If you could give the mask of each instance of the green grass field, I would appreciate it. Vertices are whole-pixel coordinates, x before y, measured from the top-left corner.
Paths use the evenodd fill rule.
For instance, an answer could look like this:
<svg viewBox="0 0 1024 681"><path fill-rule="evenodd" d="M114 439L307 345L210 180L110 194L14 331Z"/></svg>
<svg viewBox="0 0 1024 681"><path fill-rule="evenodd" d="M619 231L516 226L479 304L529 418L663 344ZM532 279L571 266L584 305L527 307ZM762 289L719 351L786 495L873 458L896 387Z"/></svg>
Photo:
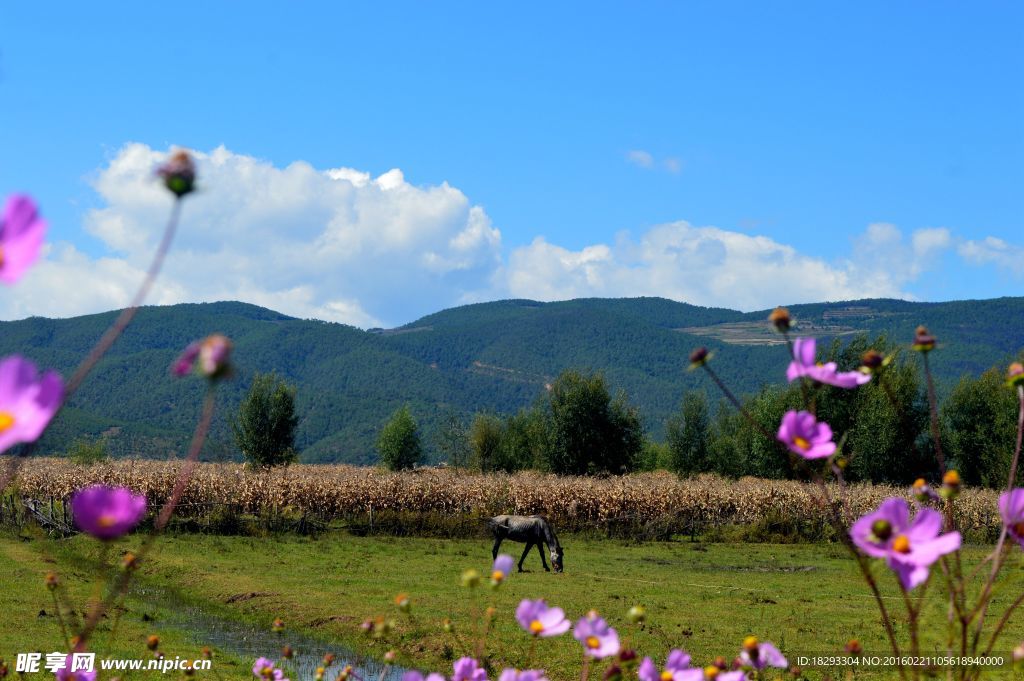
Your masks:
<svg viewBox="0 0 1024 681"><path fill-rule="evenodd" d="M499 591L467 589L459 583L462 570L473 567L486 575L490 567L490 544L485 541L350 536L340 533L314 539L288 536L264 538L181 535L164 537L139 575L139 587L120 614L116 639L110 638L113 615L101 627L93 649L112 656L145 657L145 636L158 633L167 656L198 657L206 625L191 628L174 613L186 605L201 608L205 617L258 626L266 634L267 656L276 656L281 645L297 635L348 647L376 658L392 647L399 651L399 664L426 669L450 670L451 659L471 652L474 645L473 616L493 604L497 613L486 647L494 666L543 666L554 680L578 677L580 647L570 636L540 640L531 654L530 641L512 617L519 599L543 597L575 619L593 608L609 619L633 647L662 661L670 647L683 647L701 664L718 655L733 657L747 634L774 641L794 661L800 655L839 655L849 638L858 637L868 655L885 655L888 651L874 601L842 547L823 545L755 545L676 542L638 544L564 537L566 573L544 573L535 551L524 565L532 572L513 575ZM0 607L5 616L0 631L0 655L12 664L15 652L60 650L63 646L45 573L56 571L79 603L93 592L88 580L99 554L95 543L83 537L60 541L0 534L0 575ZM929 606L925 611L925 653L941 653L945 614L940 588L933 584ZM1019 552L1015 550L992 608L997 615L1024 589ZM252 661L214 644L217 678L246 678ZM396 618L397 626L387 640L374 640L361 633L360 622L378 615ZM1017 617L994 651L1007 656L1024 634L1024 625ZM876 565L891 609L897 617L903 606L884 565ZM627 609L639 603L647 609L648 625L644 631L627 622ZM400 591L411 596L411 615L400 614L393 600ZM274 617L283 618L288 628L280 640L269 632ZM985 555L982 548L967 550L968 567ZM139 543L131 538L113 547L112 556ZM455 633L444 633L440 622L447 617L455 623ZM857 675L861 678L889 678L892 671ZM157 603L141 592L165 594ZM523 545L505 544L517 557ZM821 669L809 671L811 679L823 676Z"/></svg>

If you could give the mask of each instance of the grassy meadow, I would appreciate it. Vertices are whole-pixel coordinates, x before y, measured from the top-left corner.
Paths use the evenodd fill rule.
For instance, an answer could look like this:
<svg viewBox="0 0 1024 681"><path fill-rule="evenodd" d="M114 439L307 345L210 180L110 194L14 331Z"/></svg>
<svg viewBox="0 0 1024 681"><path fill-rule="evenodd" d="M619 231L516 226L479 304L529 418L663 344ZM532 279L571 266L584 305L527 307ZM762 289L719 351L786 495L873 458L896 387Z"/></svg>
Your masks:
<svg viewBox="0 0 1024 681"><path fill-rule="evenodd" d="M564 608L573 621L593 608L609 619L631 646L662 661L670 647L682 647L694 655L695 663L706 663L718 655L735 656L743 637L752 634L775 642L792 660L801 655L839 655L849 638L858 637L868 655L885 655L887 648L876 607L852 560L837 545L714 544L688 541L635 543L564 536L566 570L563 574L543 573L535 550L526 560L527 573L514 575L497 591L460 585L460 572L473 567L485 575L490 567L490 542L478 539L358 537L338 532L314 538L285 535L263 538L176 534L165 536L138 574L141 591L160 590L225 621L255 624L267 632L268 655L297 635L345 646L377 659L392 647L399 651L398 664L448 670L452 659L471 652L475 644L473 621L491 604L497 611L486 648L493 666L543 666L555 681L578 676L581 649L569 635L539 641L531 654L530 641L512 617L520 598L541 598ZM79 603L92 592L86 577L99 557L97 543L81 536L60 540L5 531L0 537L0 581L0 604L6 624L0 628L0 656L12 662L16 652L60 650L63 646L44 575L56 571ZM93 649L113 656L146 657L145 636L159 634L165 654L195 657L206 642L172 620L173 606L150 603L136 590L119 616L117 638L110 643L111 617L104 621ZM998 614L1024 587L1021 553L1014 551L992 608ZM247 678L251 662L214 645L217 678ZM359 624L378 615L395 618L396 628L385 640L374 640L363 633ZM933 585L924 630L939 635L945 615L939 588ZM883 564L875 565L896 621L903 605ZM1024 635L1024 623L1012 622L995 652L1005 656ZM638 603L646 608L649 620L644 630L627 622L626 611ZM393 602L398 593L408 593L413 607L407 616ZM966 569L986 555L980 547L965 550ZM288 627L280 640L270 633L271 622L280 616ZM939 654L944 648L941 640L925 639L922 652ZM111 547L111 557L139 544L131 537ZM857 678L890 678L892 671L861 672ZM811 668L808 678L822 678L828 670ZM445 617L455 623L454 633L442 631ZM503 546L518 559L521 544Z"/></svg>

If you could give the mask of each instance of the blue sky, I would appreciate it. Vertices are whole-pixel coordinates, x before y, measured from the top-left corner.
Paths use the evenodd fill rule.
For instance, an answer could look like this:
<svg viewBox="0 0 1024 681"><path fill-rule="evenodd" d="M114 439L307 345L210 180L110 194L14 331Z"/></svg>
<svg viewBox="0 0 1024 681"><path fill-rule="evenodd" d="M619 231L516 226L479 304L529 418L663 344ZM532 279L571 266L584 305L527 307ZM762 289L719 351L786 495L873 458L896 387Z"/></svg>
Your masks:
<svg viewBox="0 0 1024 681"><path fill-rule="evenodd" d="M0 307L0 316L69 315L126 303L166 206L156 188L144 186L151 168L174 145L198 151L205 194L186 209L181 240L154 302L237 297L292 313L364 325L397 324L453 304L506 297L561 298L582 295L659 295L701 304L749 309L862 295L895 295L930 300L1019 295L1024 284L1024 103L1021 5L1002 3L548 3L135 3L48 6L24 3L0 5L0 193L30 191L52 225L47 259ZM289 189L270 201L267 187Z"/></svg>

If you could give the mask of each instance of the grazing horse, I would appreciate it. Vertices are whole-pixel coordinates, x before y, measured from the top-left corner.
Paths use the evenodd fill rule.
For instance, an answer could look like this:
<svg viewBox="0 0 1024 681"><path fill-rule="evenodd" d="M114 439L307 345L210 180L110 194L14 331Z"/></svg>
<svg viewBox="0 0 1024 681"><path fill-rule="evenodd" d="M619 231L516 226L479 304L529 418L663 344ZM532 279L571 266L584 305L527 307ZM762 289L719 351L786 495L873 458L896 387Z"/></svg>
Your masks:
<svg viewBox="0 0 1024 681"><path fill-rule="evenodd" d="M563 551L549 522L545 517L538 515L529 516L499 515L487 521L495 539L492 554L496 560L501 542L506 539L527 543L518 564L518 572L523 572L523 562L531 549L536 544L545 570L550 572L541 545L546 544L550 553L551 563L555 571L560 573L563 569Z"/></svg>

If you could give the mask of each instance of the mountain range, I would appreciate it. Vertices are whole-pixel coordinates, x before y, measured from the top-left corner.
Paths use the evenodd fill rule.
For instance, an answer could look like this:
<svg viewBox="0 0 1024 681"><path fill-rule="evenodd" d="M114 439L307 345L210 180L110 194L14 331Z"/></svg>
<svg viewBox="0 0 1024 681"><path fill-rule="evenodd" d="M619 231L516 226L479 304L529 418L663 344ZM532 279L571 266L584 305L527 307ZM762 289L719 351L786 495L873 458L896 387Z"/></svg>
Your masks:
<svg viewBox="0 0 1024 681"><path fill-rule="evenodd" d="M766 320L769 310L745 313L727 309L700 307L659 298L587 299L545 303L526 300L509 300L461 306L432 314L399 328L362 330L341 324L294 318L250 304L230 302L145 307L44 435L39 452L62 453L75 438L104 438L111 453L121 456L181 457L197 418L204 388L199 378L172 379L167 368L187 343L217 331L234 339L234 377L220 386L215 421L203 458L215 460L239 457L228 424L255 372L274 371L297 388L298 444L303 461L369 463L376 460L373 445L380 428L397 408L407 403L419 422L428 455L436 460L432 437L451 413L467 419L475 412L511 413L532 403L558 373L567 368L602 371L613 391L622 390L639 409L652 438L662 439L665 419L678 408L684 390L705 389L714 404L719 395L704 373L686 371L688 353L699 344L712 349L716 371L738 394L755 392L767 383L782 383L788 358L784 343ZM862 333L907 346L918 324L925 324L941 343L932 356L941 394L962 375L1009 363L1024 346L1024 297L926 303L876 299L790 306L796 334L845 339ZM65 319L32 318L0 323L0 354L20 353L67 376L117 315L117 311Z"/></svg>

